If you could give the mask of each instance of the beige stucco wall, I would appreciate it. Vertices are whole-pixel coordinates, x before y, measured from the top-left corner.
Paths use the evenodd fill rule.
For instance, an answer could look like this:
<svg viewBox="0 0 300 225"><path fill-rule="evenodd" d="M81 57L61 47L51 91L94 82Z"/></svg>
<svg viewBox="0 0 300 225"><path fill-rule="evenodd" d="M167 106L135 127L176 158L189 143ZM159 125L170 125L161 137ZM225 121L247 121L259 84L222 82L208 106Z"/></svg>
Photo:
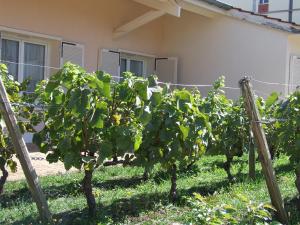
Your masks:
<svg viewBox="0 0 300 225"><path fill-rule="evenodd" d="M210 84L220 76L224 74L227 78L227 85L237 87L238 81L245 75L253 76L259 79L272 82L286 82L288 70L288 34L286 33L223 16L219 16L211 19L188 12L183 11L181 18L170 16L164 16L116 40L112 38L113 29L141 15L149 9L130 0L87 0L83 3L79 0L70 1L66 0L41 1L37 0L18 1L14 0L0 0L0 25L40 33L62 37L64 41L76 42L85 45L85 67L89 70L97 70L99 48L123 49L161 56L171 56L178 57L178 83L191 83ZM51 47L51 66L58 66L55 60L59 55L59 42L52 42ZM284 88L260 85L255 83L255 88L264 92L270 92L275 89L284 92ZM227 90L230 96L240 95L238 90ZM208 91L204 88L203 92Z"/></svg>
<svg viewBox="0 0 300 225"><path fill-rule="evenodd" d="M164 23L164 49L165 54L179 57L179 70L178 82L194 84L196 83L205 84L210 84L220 76L224 74L227 78L227 85L230 86L238 87L238 81L245 75L272 82L285 82L286 78L287 48L287 33L222 16L211 19L202 17L192 13L184 12L181 18L177 18L166 16ZM273 91L273 87L264 87L255 83L255 88L265 92ZM239 94L239 90L228 91L230 96L235 96ZM285 91L281 88L277 87L277 91Z"/></svg>
<svg viewBox="0 0 300 225"><path fill-rule="evenodd" d="M114 40L112 38L113 30L117 27L141 15L149 9L130 0L71 0L53 0L49 1L33 0L20 1L14 0L0 0L0 26L7 26L13 28L62 37L64 41L76 42L85 46L85 67L89 70L96 70L97 66L98 54L99 48L118 48L133 51L144 52L150 54L159 54L162 42L162 28L160 19L156 20L120 39ZM57 55L59 50L53 47L52 53ZM54 62L51 66L58 66Z"/></svg>

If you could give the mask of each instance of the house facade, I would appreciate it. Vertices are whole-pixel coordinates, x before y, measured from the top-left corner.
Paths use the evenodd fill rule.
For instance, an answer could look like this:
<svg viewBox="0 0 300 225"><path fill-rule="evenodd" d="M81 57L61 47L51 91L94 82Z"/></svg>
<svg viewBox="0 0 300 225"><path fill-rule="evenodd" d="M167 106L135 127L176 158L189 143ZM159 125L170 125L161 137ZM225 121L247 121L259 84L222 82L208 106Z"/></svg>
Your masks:
<svg viewBox="0 0 300 225"><path fill-rule="evenodd" d="M233 6L257 13L270 16L271 17L279 18L285 21L294 22L300 24L300 1L296 0L241 0L222 0L222 2L224 2Z"/></svg>
<svg viewBox="0 0 300 225"><path fill-rule="evenodd" d="M1 5L0 12L1 54L1 61L7 64L10 72L20 81L30 77L31 83L29 89L33 90L36 82L49 76L57 71L65 62L69 61L81 65L89 71L101 69L115 76L121 76L123 71L131 71L138 75L145 76L156 73L162 81L168 82L190 84L210 84L221 75L226 76L226 86L238 87L238 82L242 76L248 75L262 81L287 84L274 86L257 83L255 87L258 91L269 93L275 90L286 94L294 88L294 84L300 83L300 35L300 26L249 13L232 7L214 0L89 0L84 1L76 0L58 0L46 1L32 0L22 1L0 0ZM227 92L229 96L236 97L240 95L239 90L230 88ZM204 87L199 90L205 94L208 89Z"/></svg>

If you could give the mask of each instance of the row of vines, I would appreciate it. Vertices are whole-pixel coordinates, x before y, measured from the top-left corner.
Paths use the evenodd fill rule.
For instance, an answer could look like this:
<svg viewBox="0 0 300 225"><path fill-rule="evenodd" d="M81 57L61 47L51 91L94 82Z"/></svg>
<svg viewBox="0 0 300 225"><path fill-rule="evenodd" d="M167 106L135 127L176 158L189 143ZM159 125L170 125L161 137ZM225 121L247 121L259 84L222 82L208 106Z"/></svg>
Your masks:
<svg viewBox="0 0 300 225"><path fill-rule="evenodd" d="M227 98L223 90L224 84L224 77L218 79L206 97L201 96L198 90L175 89L158 82L157 77L151 76L144 78L134 76L130 73L124 73L122 79L116 81L108 74L102 72L90 73L75 65L68 63L48 80L42 81L36 88L34 95L18 94L26 88L26 84L20 84L14 81L8 74L7 69L3 64L0 68L0 73L18 118L26 119L29 123L19 119L19 124L23 132L34 132L34 143L39 146L40 151L47 154L47 160L51 163L62 161L67 170L73 167L84 170L84 177L82 183L82 189L86 197L90 215L96 215L96 203L92 188L92 180L93 172L99 167L105 165L123 164L125 166L139 166L144 168L144 178L148 179L154 166L160 164L163 169L169 173L171 178L170 201L174 201L178 198L176 188L177 174L179 170L187 170L205 154L216 155L225 155L227 159L224 166L229 179L234 179L229 169L235 155L239 157L249 150L250 126L244 108L242 99L234 101ZM300 150L300 92L295 92L285 101L280 101L278 95L272 94L265 102L262 98L258 98L257 103L264 119L275 121L264 125L267 132L267 136L274 156L281 153L288 154L297 174L296 184L300 193L300 168L299 164ZM0 168L3 174L0 180L0 193L8 175L7 166L14 172L17 164L12 159L14 151L11 145L9 136L1 126L0 133ZM33 128L39 124L43 124L43 129L37 132Z"/></svg>

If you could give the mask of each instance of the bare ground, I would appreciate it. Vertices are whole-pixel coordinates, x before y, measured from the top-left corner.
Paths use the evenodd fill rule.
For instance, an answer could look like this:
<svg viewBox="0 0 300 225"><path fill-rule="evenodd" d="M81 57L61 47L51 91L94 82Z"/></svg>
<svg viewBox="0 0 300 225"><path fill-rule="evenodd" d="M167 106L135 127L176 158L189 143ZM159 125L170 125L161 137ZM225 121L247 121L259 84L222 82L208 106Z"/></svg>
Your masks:
<svg viewBox="0 0 300 225"><path fill-rule="evenodd" d="M50 164L46 161L46 155L42 153L36 152L32 152L34 153L29 153L30 155L33 166L38 176L45 176L50 175L63 174L73 172L78 170L74 169L69 170L71 171L66 171L64 167L63 163L59 162L58 163ZM15 181L25 179L25 177L18 159L15 159L18 164L18 169L16 173L9 173L8 181Z"/></svg>

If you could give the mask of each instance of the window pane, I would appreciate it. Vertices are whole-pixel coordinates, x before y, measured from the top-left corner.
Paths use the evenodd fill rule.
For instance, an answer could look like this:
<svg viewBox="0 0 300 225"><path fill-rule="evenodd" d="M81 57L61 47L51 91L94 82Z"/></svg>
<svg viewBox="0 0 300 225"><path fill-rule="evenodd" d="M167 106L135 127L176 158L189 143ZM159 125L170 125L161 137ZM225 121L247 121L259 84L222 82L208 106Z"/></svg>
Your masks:
<svg viewBox="0 0 300 225"><path fill-rule="evenodd" d="M9 73L14 76L15 80L18 80L18 72L19 54L19 42L17 41L2 39L2 43L1 60L3 60L6 65L7 65Z"/></svg>
<svg viewBox="0 0 300 225"><path fill-rule="evenodd" d="M122 76L124 72L128 71L127 70L127 60L123 58L121 59L120 72L120 76Z"/></svg>
<svg viewBox="0 0 300 225"><path fill-rule="evenodd" d="M131 60L130 63L130 71L136 75L138 76L142 76L143 74L143 61Z"/></svg>
<svg viewBox="0 0 300 225"><path fill-rule="evenodd" d="M45 46L36 44L29 43L25 43L24 46L24 80L30 77L30 81L28 89L30 91L34 91L36 84L44 78L44 74L45 68L44 70L45 62ZM30 64L28 65L25 64Z"/></svg>

